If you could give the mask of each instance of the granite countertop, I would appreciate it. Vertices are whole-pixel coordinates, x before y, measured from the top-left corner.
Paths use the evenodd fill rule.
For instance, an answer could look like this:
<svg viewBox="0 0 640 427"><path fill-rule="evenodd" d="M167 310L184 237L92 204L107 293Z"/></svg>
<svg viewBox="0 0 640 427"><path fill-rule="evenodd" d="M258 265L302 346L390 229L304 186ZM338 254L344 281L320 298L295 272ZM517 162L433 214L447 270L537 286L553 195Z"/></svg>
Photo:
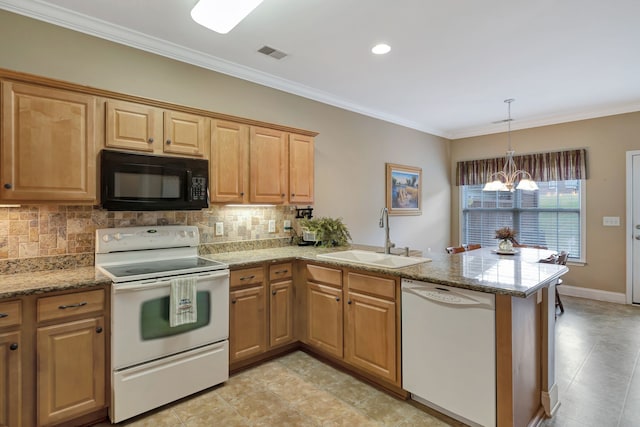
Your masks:
<svg viewBox="0 0 640 427"><path fill-rule="evenodd" d="M207 258L226 263L233 269L240 268L262 262L276 262L294 259L298 259L342 267L349 267L366 271L467 289L498 294L506 294L518 297L527 297L557 279L568 271L566 267L553 264L538 263L539 259L546 258L552 251L533 249L523 249L516 255L498 255L486 248L454 255L435 253L426 254L432 261L407 267L393 269L319 258L319 254L349 249L343 248L293 247L284 247L203 255ZM361 245L353 248L363 249Z"/></svg>
<svg viewBox="0 0 640 427"><path fill-rule="evenodd" d="M538 263L537 260L545 257L552 252L535 249L524 249L518 255L504 256L495 255L490 249L483 249L452 255L437 253L426 254L432 261L407 267L395 269L371 266L322 258L318 258L319 254L349 249L345 247L341 248L329 248L288 246L266 249L247 250L203 255L201 256L228 264L230 268L236 269L265 262L278 262L298 259L394 276L491 293L512 295L518 297L527 297L557 279L568 271L567 267L550 264ZM110 284L110 279L98 273L93 266L70 269L64 269L6 275L0 275L0 299L12 298L24 295ZM354 244L356 249L376 249Z"/></svg>
<svg viewBox="0 0 640 427"><path fill-rule="evenodd" d="M14 274L0 275L0 299L4 299L33 294L37 294L70 289L77 289L100 285L105 285L111 283L110 279L96 272L94 266L65 269L50 270L34 272Z"/></svg>

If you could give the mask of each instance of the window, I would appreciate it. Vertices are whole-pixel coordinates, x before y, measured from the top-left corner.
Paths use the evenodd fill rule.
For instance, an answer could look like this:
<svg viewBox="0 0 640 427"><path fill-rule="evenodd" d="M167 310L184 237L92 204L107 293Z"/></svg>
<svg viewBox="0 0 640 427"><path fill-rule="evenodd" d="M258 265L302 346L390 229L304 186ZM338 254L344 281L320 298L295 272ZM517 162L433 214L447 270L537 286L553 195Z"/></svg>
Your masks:
<svg viewBox="0 0 640 427"><path fill-rule="evenodd" d="M517 190L513 192L482 192L483 185L461 185L461 234L463 243L478 243L488 247L496 246L495 230L505 226L513 227L517 232L517 241L522 244L543 245L554 251L568 251L570 259L583 260L584 256L584 181L580 180L537 182L540 190L532 192Z"/></svg>

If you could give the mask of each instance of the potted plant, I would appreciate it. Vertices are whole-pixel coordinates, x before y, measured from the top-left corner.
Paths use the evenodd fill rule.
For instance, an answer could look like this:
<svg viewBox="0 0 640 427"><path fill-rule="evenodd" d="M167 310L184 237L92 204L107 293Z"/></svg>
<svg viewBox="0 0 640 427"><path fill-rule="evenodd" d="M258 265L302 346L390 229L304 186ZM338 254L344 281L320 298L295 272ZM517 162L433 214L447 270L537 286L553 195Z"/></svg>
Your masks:
<svg viewBox="0 0 640 427"><path fill-rule="evenodd" d="M508 227L503 227L496 230L495 234L495 238L499 239L498 246L498 250L507 252L509 251L513 251L513 241L517 233L515 230L507 226Z"/></svg>
<svg viewBox="0 0 640 427"><path fill-rule="evenodd" d="M343 223L342 218L338 218L320 217L321 218L305 219L300 220L300 224L303 230L315 235L315 245L324 247L341 246L347 245L349 240L351 240L351 236L345 224Z"/></svg>

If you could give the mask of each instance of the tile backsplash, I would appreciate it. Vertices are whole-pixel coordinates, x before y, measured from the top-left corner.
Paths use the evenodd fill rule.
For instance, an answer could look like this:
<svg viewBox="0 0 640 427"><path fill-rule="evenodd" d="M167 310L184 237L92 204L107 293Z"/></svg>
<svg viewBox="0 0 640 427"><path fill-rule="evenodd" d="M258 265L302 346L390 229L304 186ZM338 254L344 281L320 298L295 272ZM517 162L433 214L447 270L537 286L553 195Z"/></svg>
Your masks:
<svg viewBox="0 0 640 427"><path fill-rule="evenodd" d="M243 207L216 206L200 211L123 212L106 211L90 206L40 205L26 205L19 207L0 207L0 260L23 260L33 258L85 254L93 254L95 229L102 228L155 225L195 225L199 228L202 244L211 244L272 239L284 239L290 237L290 233L282 228L285 218L295 223L295 208L288 206L266 207ZM222 236L215 236L215 226L218 221L223 223L224 232ZM269 220L276 220L276 232L268 233Z"/></svg>

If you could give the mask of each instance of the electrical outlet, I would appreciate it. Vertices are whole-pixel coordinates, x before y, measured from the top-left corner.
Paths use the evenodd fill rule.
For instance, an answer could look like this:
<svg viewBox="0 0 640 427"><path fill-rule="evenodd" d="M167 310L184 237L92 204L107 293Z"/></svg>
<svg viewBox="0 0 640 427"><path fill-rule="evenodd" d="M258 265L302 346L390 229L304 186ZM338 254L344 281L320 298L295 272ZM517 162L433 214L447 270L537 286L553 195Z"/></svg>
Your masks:
<svg viewBox="0 0 640 427"><path fill-rule="evenodd" d="M274 220L269 220L268 225L268 232L271 233L275 233L276 229L276 221Z"/></svg>
<svg viewBox="0 0 640 427"><path fill-rule="evenodd" d="M222 236L224 233L224 227L223 222L216 222L215 225L215 235L218 236Z"/></svg>
<svg viewBox="0 0 640 427"><path fill-rule="evenodd" d="M285 231L288 231L292 229L291 222L291 220L284 220L284 222L283 227Z"/></svg>

